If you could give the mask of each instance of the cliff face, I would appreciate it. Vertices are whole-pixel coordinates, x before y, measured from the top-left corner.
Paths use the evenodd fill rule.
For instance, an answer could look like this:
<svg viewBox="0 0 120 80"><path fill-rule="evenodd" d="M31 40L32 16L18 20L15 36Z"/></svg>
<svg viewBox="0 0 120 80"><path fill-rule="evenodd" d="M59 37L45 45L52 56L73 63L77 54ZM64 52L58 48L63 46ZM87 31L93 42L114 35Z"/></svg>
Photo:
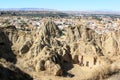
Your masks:
<svg viewBox="0 0 120 80"><path fill-rule="evenodd" d="M0 30L0 48L1 46L0 54L1 52L0 57L4 59L9 63L14 64L19 67L26 72L30 74L34 72L43 72L49 75L64 76L64 75L71 76L66 72L70 69L72 69L74 64L78 64L82 68L88 67L87 68L87 70L89 70L93 72L97 72L96 74L89 77L84 77L84 79L90 79L94 78L96 79L100 79L100 77L104 78L110 74L115 73L113 72L118 72L120 68L120 66L115 66L120 58L120 41L119 37L120 31L116 31L104 34L99 34L97 33L93 30L87 27L79 26L70 26L65 30L65 34L63 36L63 31L60 30L54 22L50 21L43 23L39 30L33 31L21 31L16 29L15 26L9 26ZM3 67L4 63L1 62L2 63L0 67L5 68ZM99 71L90 70L95 69ZM62 40L62 38L63 37L66 39ZM103 73L102 70L106 70ZM13 72L14 74L14 69ZM83 73L85 72L84 70Z"/></svg>
<svg viewBox="0 0 120 80"><path fill-rule="evenodd" d="M91 29L86 27L77 26L75 27L69 27L66 33L67 34L66 39L66 43L67 41L69 45L70 44L72 47L76 45L77 47L77 48L75 48L76 50L78 47L79 45L79 49L84 48L81 50L83 50L83 52L81 51L78 52L84 53L90 52L94 53L96 52L97 55L105 55L103 56L107 55L111 55L111 56L119 54L119 42L120 44L119 39L119 35L120 31L116 31L103 34L99 34L95 32L95 31ZM86 48L88 45L90 50L92 45L93 49L93 52L91 51L87 51L85 52L84 49L86 49Z"/></svg>
<svg viewBox="0 0 120 80"><path fill-rule="evenodd" d="M13 43L15 42L17 37L15 36L17 33L14 34L14 33L13 29L7 27L4 31L4 29L0 29L0 79L3 80L12 80L14 79L19 80L23 79L21 80L27 80L25 79L30 80L32 80L32 77L31 77L26 73L14 65L17 63L17 59L16 56L13 51L12 48Z"/></svg>

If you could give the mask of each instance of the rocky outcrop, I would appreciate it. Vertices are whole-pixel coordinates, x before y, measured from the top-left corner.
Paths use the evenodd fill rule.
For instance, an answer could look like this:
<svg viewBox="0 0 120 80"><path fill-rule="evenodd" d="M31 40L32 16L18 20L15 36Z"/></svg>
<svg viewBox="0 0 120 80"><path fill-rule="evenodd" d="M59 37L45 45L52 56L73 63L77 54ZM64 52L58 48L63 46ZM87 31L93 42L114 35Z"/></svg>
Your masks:
<svg viewBox="0 0 120 80"><path fill-rule="evenodd" d="M33 80L31 76L30 78L30 75L29 75L23 71L21 70L17 67L15 65L17 61L16 56L12 50L12 44L13 46L12 41L9 37L8 38L7 32L2 29L0 29L0 79L3 80L13 80L14 79L19 80L23 79L21 80L27 80L25 79L29 80ZM12 28L10 27L9 27L10 29ZM5 30L7 30L6 28Z"/></svg>
<svg viewBox="0 0 120 80"><path fill-rule="evenodd" d="M119 55L120 51L119 53L119 42L120 44L119 39L119 31L115 31L117 32L112 32L102 35L102 47L104 54L104 55L109 56Z"/></svg>
<svg viewBox="0 0 120 80"><path fill-rule="evenodd" d="M47 74L53 75L57 75L55 76L62 75L61 60L61 58L59 54L51 48L46 46L47 47L44 47L40 53L35 57L30 60L29 58L28 62L24 63L27 64L23 67L29 67L31 66L28 64L31 63L31 65L34 65L32 66L31 67L33 67L34 67L36 72L38 72L45 71L49 73Z"/></svg>
<svg viewBox="0 0 120 80"><path fill-rule="evenodd" d="M74 27L68 27L66 36L66 41L68 45L69 43L70 47L70 52L72 56L73 63L78 64L82 67L89 67L91 69L92 67L98 70L99 73L105 78L105 75L109 76L111 74L118 71L113 70L111 72L112 62L114 65L114 61L109 57L115 57L119 56L119 48L120 50L119 45L120 41L119 40L119 31L115 31L103 34L99 34L97 33L93 30L87 27L76 26ZM106 71L104 72L99 72L99 70L100 70L103 69ZM118 67L114 68L118 70ZM99 58L102 57L104 58ZM102 65L103 67L100 66ZM108 63L110 64L107 64ZM103 65L104 64L106 65ZM99 77L100 79L100 76Z"/></svg>
<svg viewBox="0 0 120 80"><path fill-rule="evenodd" d="M18 30L13 26L9 26L0 30L0 54L0 58L4 58L7 62L13 63L20 67L27 72L36 72L40 73L41 72L45 72L49 74L50 75L59 76L64 75L63 73L68 70L74 67L70 67L69 65L78 64L81 68L86 67L90 69L95 69L99 72L94 76L98 76L100 74L108 75L109 73L113 73L119 70L120 66L117 66L112 57L114 57L119 56L120 52L119 50L120 48L120 42L119 35L120 31L111 32L103 34L99 34L97 33L93 30L87 27L83 26L70 26L64 31L65 35L62 35L63 32L59 29L55 23L51 21L50 21L43 23L39 29L35 31L24 31ZM16 73L17 75L20 70L19 69L17 73L14 69L12 73ZM65 42L64 39L61 42L61 37L66 37ZM0 66L2 70L4 68L5 68L3 64ZM101 72L101 70L106 70L106 72ZM4 75L3 72L1 75L5 76ZM23 75L25 73L22 73L22 77ZM10 70L10 72L11 72L10 68L8 71ZM13 67L17 68L16 66ZM108 70L112 69L111 70L111 71Z"/></svg>
<svg viewBox="0 0 120 80"><path fill-rule="evenodd" d="M22 54L27 53L32 45L32 42L28 41L26 41L24 45L22 47L20 51Z"/></svg>
<svg viewBox="0 0 120 80"><path fill-rule="evenodd" d="M20 79L25 80L27 79L28 80L33 80L32 76L31 78L30 76L31 75L29 75L18 68L12 64L8 62L3 59L1 59L0 62L0 79L3 80L15 80L13 79L18 80L22 80Z"/></svg>
<svg viewBox="0 0 120 80"><path fill-rule="evenodd" d="M45 38L45 36L48 37L59 37L61 34L61 32L57 25L52 21L47 21L49 22L45 22L41 27L41 36L42 34Z"/></svg>
<svg viewBox="0 0 120 80"><path fill-rule="evenodd" d="M66 42L70 43L80 41L81 40L89 42L97 37L97 33L93 30L87 27L83 26L76 26L72 27L74 26L69 26L66 33Z"/></svg>
<svg viewBox="0 0 120 80"><path fill-rule="evenodd" d="M47 74L58 76L62 76L63 74L63 70L62 70L60 65L59 64L55 64L54 62L47 60L49 61L46 61L45 65L46 71L49 73Z"/></svg>
<svg viewBox="0 0 120 80"><path fill-rule="evenodd" d="M13 52L11 47L12 45L11 41L9 41L9 39L5 32L4 33L2 29L0 29L0 58L3 58L10 62L16 63L16 56Z"/></svg>
<svg viewBox="0 0 120 80"><path fill-rule="evenodd" d="M18 31L14 25L11 25L6 27L1 29L5 32L4 33L8 36L9 42L10 40L12 44L16 43L17 40L19 36L18 35Z"/></svg>
<svg viewBox="0 0 120 80"><path fill-rule="evenodd" d="M76 26L78 27L75 27L69 26L67 30L66 37L66 42L69 42L67 43L71 42L78 41L81 37L80 27Z"/></svg>

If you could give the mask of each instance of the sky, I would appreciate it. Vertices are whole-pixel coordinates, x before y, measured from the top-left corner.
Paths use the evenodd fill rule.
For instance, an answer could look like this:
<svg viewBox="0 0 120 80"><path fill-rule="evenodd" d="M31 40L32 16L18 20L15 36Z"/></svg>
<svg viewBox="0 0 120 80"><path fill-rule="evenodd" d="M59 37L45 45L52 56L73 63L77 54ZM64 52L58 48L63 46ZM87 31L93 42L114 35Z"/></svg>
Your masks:
<svg viewBox="0 0 120 80"><path fill-rule="evenodd" d="M102 11L100 10L105 11L103 10L107 11L105 10L112 11L120 11L120 0L1 0L0 3L0 8L45 8L49 9L62 10L82 11L91 10L96 11L94 10Z"/></svg>

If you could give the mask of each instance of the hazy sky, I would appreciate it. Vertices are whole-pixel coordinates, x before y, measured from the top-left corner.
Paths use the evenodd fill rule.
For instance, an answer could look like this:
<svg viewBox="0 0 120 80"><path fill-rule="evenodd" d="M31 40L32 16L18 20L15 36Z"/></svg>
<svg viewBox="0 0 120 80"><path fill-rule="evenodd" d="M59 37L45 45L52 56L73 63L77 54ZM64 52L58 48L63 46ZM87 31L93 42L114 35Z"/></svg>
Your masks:
<svg viewBox="0 0 120 80"><path fill-rule="evenodd" d="M65 10L109 10L116 11L120 11L120 0L1 0L0 3L0 8L46 8L50 9Z"/></svg>

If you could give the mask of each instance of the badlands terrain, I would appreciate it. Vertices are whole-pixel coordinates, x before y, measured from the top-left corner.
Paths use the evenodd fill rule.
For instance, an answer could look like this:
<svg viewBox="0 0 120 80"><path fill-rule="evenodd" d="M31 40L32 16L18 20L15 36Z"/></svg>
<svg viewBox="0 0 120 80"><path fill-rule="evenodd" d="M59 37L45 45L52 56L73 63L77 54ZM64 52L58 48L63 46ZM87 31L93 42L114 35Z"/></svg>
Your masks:
<svg viewBox="0 0 120 80"><path fill-rule="evenodd" d="M0 80L120 80L120 28L119 30L120 24L120 19L116 17L104 16L91 16L69 17L59 18L61 17L55 18L57 17L47 17L43 18L39 17L35 17L13 16L2 16L4 17L0 17Z"/></svg>

